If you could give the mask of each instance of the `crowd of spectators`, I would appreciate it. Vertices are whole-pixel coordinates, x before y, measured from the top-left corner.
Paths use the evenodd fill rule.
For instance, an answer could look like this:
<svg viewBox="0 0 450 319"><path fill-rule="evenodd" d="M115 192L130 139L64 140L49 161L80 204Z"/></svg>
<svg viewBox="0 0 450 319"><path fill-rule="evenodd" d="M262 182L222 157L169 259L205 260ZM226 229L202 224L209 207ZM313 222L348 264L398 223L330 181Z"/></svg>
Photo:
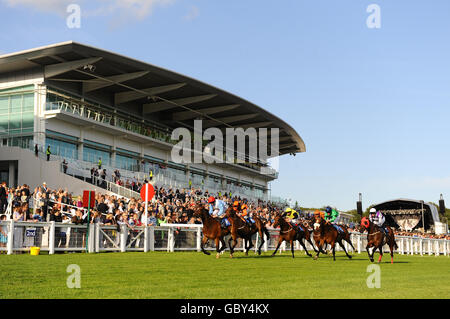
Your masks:
<svg viewBox="0 0 450 319"><path fill-rule="evenodd" d="M78 224L84 224L88 222L88 217L80 196L74 196L66 189L50 189L45 182L40 186L31 191L29 185L23 185L16 188L7 188L4 182L0 187L0 197L3 190L6 194L8 203L12 203L12 219L19 221L51 221ZM248 202L244 199L237 197L231 197L227 194L211 194L200 189L168 189L155 187L155 197L148 205L147 224L151 226L158 226L166 223L187 224L200 224L201 220L193 216L190 206L200 200L204 203L210 195L223 200L230 206L236 200L247 203L249 213L264 218L267 227L272 227L275 214L282 212L284 208L266 201ZM132 228L145 224L145 203L139 198L131 198L130 200L112 195L107 195L96 193L95 204L90 216L89 223L100 223L106 225L118 225L125 224ZM396 236L408 236L426 238L440 238L450 239L450 235L437 235L429 233L395 231ZM313 212L307 211L303 212L299 211L301 218L311 218ZM357 224L347 223L350 231L358 231ZM0 216L7 208L0 205ZM141 185L136 185L136 192L140 189Z"/></svg>

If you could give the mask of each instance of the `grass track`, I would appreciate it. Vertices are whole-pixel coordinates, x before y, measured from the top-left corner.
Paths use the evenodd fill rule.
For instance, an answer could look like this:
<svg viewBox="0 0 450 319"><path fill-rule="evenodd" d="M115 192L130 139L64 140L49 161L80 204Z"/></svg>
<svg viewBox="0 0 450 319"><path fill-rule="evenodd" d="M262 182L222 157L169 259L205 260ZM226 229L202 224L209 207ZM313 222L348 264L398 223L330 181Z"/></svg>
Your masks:
<svg viewBox="0 0 450 319"><path fill-rule="evenodd" d="M381 267L381 288L368 289L366 279L371 273L367 273L367 267L370 263L366 254L355 254L352 260L348 260L343 253L338 253L335 263L330 256L322 256L316 261L297 251L293 260L287 252L271 258L269 253L256 257L252 252L247 258L239 251L232 260L226 251L218 261L213 254L209 256L195 252L151 252L147 253L129 252L131 253L73 254L66 254L31 256L26 254L18 255L0 255L0 267L2 277L0 281L0 298L125 298L168 299L263 298L287 299L330 298L450 298L450 257L394 255L395 264L391 265L389 256L385 254ZM81 289L69 289L66 285L67 276L71 275L65 271L69 264L78 264L81 269Z"/></svg>

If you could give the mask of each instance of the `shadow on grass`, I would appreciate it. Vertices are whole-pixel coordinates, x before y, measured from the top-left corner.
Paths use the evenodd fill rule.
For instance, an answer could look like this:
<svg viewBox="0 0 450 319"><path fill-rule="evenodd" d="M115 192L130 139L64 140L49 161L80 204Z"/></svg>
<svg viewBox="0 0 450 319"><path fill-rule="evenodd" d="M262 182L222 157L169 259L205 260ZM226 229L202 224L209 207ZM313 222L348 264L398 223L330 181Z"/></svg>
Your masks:
<svg viewBox="0 0 450 319"><path fill-rule="evenodd" d="M234 255L233 259L248 259L246 258L258 259L269 258L267 259L274 258L272 259L281 258L300 259L311 259L313 258L305 255L303 256L299 256L295 255L295 258L292 258L292 255L278 255L278 254L274 256L268 255L254 255L244 256L246 255L238 256Z"/></svg>

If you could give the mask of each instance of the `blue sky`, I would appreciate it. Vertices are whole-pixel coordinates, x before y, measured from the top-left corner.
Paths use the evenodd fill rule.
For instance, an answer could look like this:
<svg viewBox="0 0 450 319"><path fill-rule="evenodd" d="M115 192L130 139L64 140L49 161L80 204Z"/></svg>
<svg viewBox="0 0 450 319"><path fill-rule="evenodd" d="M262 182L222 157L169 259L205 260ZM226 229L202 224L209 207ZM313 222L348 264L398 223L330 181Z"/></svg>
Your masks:
<svg viewBox="0 0 450 319"><path fill-rule="evenodd" d="M282 1L250 0L89 0L72 1L60 0L0 0L0 27L7 32L0 32L0 53L6 53L68 40L72 40L113 51L175 71L214 85L244 98L268 110L288 122L304 139L308 152L280 158L280 179L272 183L272 194L293 199L307 207L329 205L345 210L353 209L360 191L363 195L363 206L394 198L403 197L438 202L440 192L450 203L450 40L450 1L386 0L286 0ZM83 14L80 29L67 29L65 8L71 3L79 3ZM381 29L369 29L365 23L369 15L366 10L370 4L378 4L381 10Z"/></svg>

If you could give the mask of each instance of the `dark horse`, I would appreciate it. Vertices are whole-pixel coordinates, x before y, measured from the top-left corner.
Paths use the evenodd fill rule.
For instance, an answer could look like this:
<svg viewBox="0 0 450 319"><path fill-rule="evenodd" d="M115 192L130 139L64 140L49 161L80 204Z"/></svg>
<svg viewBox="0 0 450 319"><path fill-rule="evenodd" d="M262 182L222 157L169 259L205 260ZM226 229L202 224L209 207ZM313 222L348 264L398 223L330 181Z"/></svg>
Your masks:
<svg viewBox="0 0 450 319"><path fill-rule="evenodd" d="M391 265L393 262L393 254L394 248L398 248L396 243L394 234L391 228L387 227L389 235L387 237L380 227L371 222L367 217L363 217L361 221L361 233L368 229L368 235L367 239L368 243L366 247L370 261L374 263L374 254L377 249L379 250L380 254L378 261L380 264L383 254L383 249L384 244L388 244L390 249L391 261ZM370 254L369 249L373 247L372 254Z"/></svg>
<svg viewBox="0 0 450 319"><path fill-rule="evenodd" d="M318 247L317 255L313 259L317 259L319 255L323 251L322 247L324 243L330 244L332 251L333 256L333 260L335 260L335 247L336 241L341 246L349 259L353 258L347 252L342 242L344 240L348 242L354 251L356 251L352 244L350 240L350 236L346 227L340 226L344 232L339 232L333 225L327 222L320 216L316 216L314 226L314 238Z"/></svg>
<svg viewBox="0 0 450 319"><path fill-rule="evenodd" d="M204 254L210 255L210 253L204 249L204 246L210 239L215 241L216 251L217 251L216 258L219 258L222 251L226 249L225 242L223 238L230 233L230 227L222 228L220 222L214 218L210 216L208 210L202 205L198 203L194 208L194 217L200 217L202 221L203 225L202 231L203 233L203 237L201 243L201 249ZM220 248L219 243L223 246Z"/></svg>
<svg viewBox="0 0 450 319"><path fill-rule="evenodd" d="M237 237L243 238L244 242L245 255L247 256L249 250L253 247L252 236L256 233L258 233L260 238L261 238L261 242L258 248L258 255L261 255L261 249L264 243L265 243L264 234L270 239L270 235L263 221L258 217L253 217L255 223L250 225L237 215L235 210L230 206L226 211L225 215L231 223L231 237L229 240L230 253L230 257L233 257L234 249L237 244ZM231 241L234 243L231 246Z"/></svg>
<svg viewBox="0 0 450 319"><path fill-rule="evenodd" d="M294 257L294 243L297 239L302 246L308 256L312 257L312 255L308 252L303 239L305 239L305 231L301 231L298 227L295 227L286 221L282 215L276 214L273 226L275 228L280 227L280 233L277 246L275 250L272 255L273 256L275 255L283 241L286 241L290 243L291 251L293 259ZM306 229L303 224L304 229ZM309 241L313 247L310 240ZM308 233L309 236L309 230Z"/></svg>

